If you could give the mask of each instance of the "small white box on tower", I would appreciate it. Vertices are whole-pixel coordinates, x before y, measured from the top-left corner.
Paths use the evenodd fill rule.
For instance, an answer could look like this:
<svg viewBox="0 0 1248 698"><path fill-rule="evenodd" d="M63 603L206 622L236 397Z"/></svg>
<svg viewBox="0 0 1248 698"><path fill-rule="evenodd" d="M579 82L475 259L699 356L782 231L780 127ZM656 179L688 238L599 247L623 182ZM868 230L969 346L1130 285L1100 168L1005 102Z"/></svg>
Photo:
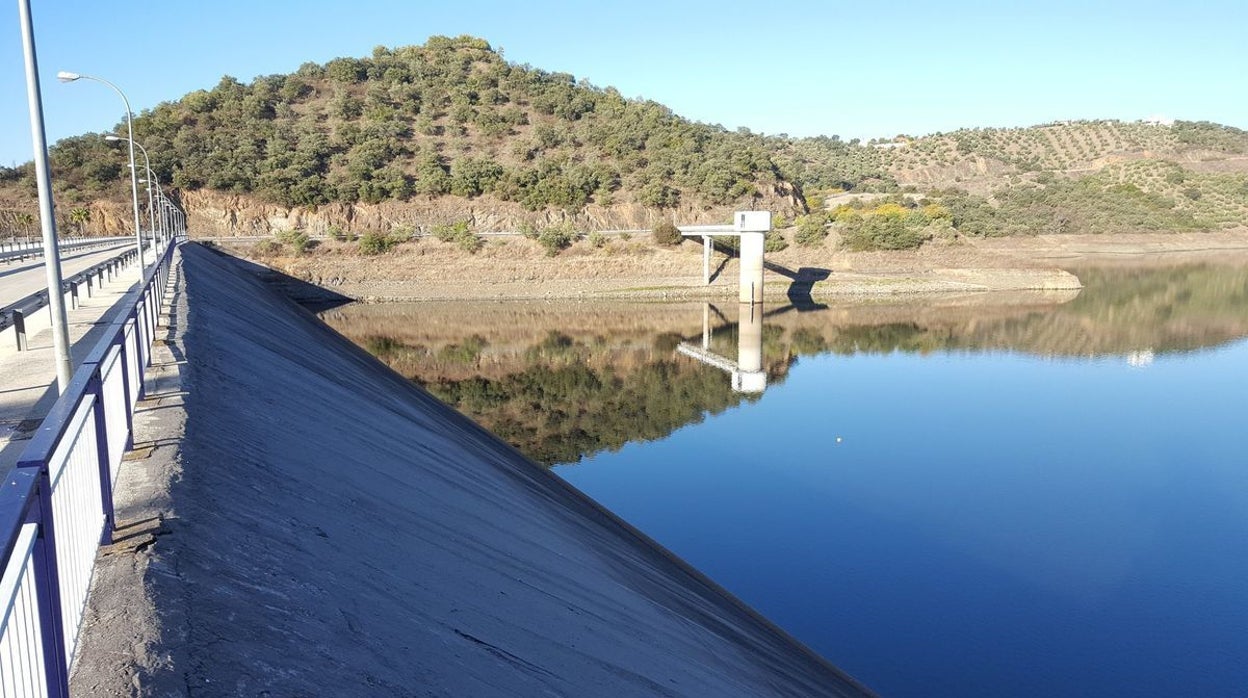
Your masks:
<svg viewBox="0 0 1248 698"><path fill-rule="evenodd" d="M771 229L771 211L740 211L735 213L735 227L738 232L769 232Z"/></svg>

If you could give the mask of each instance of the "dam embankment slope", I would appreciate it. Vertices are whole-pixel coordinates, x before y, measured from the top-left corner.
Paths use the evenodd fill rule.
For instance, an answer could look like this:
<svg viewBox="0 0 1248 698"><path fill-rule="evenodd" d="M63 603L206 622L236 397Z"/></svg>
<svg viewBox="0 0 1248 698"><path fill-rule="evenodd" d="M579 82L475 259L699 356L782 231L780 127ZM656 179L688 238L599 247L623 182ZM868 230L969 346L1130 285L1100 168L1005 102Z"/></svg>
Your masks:
<svg viewBox="0 0 1248 698"><path fill-rule="evenodd" d="M168 487L167 534L153 539L143 592L154 608L150 663L135 673L143 694L446 696L669 696L866 695L865 689L635 531L477 425L445 406L252 277L230 258L193 244L183 245L177 293L186 303L184 326L175 327L184 348L185 433Z"/></svg>

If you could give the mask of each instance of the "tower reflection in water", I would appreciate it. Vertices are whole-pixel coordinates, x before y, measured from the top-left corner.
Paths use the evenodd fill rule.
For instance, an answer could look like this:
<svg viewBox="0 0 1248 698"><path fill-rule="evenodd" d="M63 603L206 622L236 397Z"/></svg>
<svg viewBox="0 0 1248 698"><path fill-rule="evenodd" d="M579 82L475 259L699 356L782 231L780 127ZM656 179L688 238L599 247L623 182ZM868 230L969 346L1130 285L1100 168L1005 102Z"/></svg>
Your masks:
<svg viewBox="0 0 1248 698"><path fill-rule="evenodd" d="M703 331L700 344L687 341L679 343L677 352L729 373L733 390L743 393L758 394L767 388L767 375L763 368L763 305L759 303L740 303L738 309L737 336L737 356L735 361L712 350L712 315L717 316L726 323L721 328L728 326L727 320L717 308L709 303L705 303L703 313Z"/></svg>

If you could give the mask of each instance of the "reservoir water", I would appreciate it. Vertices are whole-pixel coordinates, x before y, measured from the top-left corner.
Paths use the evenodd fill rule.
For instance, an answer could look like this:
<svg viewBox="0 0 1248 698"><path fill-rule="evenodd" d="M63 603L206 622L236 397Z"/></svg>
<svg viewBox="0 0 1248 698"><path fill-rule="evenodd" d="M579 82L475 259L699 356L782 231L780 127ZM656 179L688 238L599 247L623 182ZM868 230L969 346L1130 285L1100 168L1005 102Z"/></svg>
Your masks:
<svg viewBox="0 0 1248 698"><path fill-rule="evenodd" d="M1248 377L1248 268L1195 265L1141 269L1075 269L1087 288L1077 294L986 294L913 300L741 307L733 304L513 303L350 306L323 314L328 322L403 373L484 424L694 565L805 643L885 696L1231 696L1248 694L1248 461L1244 423Z"/></svg>

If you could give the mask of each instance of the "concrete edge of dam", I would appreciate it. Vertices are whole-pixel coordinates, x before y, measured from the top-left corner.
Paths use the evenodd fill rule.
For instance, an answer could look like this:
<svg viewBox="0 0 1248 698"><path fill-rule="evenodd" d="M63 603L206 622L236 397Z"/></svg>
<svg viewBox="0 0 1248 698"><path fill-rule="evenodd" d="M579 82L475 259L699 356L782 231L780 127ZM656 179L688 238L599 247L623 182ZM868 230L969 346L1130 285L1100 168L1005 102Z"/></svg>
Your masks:
<svg viewBox="0 0 1248 698"><path fill-rule="evenodd" d="M134 533L100 555L74 681L76 693L150 695L691 695L871 695L869 691L645 536L474 423L433 398L257 280L235 260L192 243L180 248L169 331L151 399L137 425L150 454L123 467L119 526Z"/></svg>

